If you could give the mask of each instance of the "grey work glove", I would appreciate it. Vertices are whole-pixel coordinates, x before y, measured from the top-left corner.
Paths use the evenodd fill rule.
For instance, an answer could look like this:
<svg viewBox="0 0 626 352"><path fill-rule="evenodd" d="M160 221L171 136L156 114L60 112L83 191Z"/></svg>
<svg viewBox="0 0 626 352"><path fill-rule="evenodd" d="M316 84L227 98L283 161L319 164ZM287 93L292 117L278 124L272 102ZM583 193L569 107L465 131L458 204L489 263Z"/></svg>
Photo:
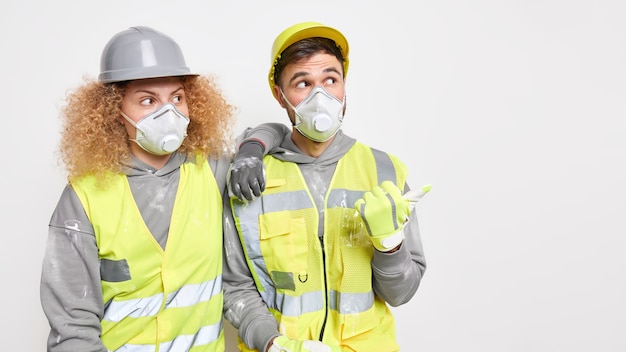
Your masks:
<svg viewBox="0 0 626 352"><path fill-rule="evenodd" d="M245 140L236 153L228 177L228 184L229 194L238 198L244 202L244 198L249 201L261 195L265 188L265 178L263 161L264 147L259 141L253 140Z"/></svg>

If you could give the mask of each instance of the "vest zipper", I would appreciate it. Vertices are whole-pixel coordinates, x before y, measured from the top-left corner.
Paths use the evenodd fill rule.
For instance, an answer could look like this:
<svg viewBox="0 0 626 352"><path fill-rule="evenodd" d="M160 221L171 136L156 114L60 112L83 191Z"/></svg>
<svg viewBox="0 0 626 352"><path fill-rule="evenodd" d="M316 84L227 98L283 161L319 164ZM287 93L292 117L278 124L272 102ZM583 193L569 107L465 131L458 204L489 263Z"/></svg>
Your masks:
<svg viewBox="0 0 626 352"><path fill-rule="evenodd" d="M319 337L319 341L322 342L323 340L324 333L328 315L329 307L329 295L327 287L327 274L325 262L325 252L324 241L323 237L319 237L322 253L323 270L324 276L324 291L326 300L325 309L324 319L320 333Z"/></svg>

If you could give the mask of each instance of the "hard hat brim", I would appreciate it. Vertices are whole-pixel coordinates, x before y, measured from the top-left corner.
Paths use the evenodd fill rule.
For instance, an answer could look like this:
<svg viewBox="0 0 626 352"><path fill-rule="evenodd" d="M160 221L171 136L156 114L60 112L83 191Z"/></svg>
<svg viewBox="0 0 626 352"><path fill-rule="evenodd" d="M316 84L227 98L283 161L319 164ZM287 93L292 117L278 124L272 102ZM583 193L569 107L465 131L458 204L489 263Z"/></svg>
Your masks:
<svg viewBox="0 0 626 352"><path fill-rule="evenodd" d="M107 71L100 74L98 78L101 83L110 83L152 78L187 76L197 76L200 74L191 73L189 69L182 69L179 67L169 69L161 67L159 67L152 70L144 68L140 70L131 69L127 70Z"/></svg>

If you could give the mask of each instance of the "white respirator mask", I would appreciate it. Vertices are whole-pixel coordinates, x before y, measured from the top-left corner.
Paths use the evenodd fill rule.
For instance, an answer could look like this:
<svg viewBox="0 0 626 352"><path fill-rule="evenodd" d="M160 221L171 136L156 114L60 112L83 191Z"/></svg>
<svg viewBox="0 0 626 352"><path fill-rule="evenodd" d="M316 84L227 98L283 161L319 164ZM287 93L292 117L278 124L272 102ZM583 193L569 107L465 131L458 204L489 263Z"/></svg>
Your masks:
<svg viewBox="0 0 626 352"><path fill-rule="evenodd" d="M303 135L311 140L318 142L324 142L331 138L338 131L342 124L345 98L341 101L321 87L317 86L295 107L290 103L281 88L281 93L288 106L294 110L295 114L295 120L294 127Z"/></svg>
<svg viewBox="0 0 626 352"><path fill-rule="evenodd" d="M187 135L187 127L189 123L189 118L175 108L174 104L168 103L157 110L145 116L136 123L134 122L123 112L120 113L128 122L136 128L136 134L135 139L131 139L143 149L148 152L155 155L164 155L172 153L178 149Z"/></svg>

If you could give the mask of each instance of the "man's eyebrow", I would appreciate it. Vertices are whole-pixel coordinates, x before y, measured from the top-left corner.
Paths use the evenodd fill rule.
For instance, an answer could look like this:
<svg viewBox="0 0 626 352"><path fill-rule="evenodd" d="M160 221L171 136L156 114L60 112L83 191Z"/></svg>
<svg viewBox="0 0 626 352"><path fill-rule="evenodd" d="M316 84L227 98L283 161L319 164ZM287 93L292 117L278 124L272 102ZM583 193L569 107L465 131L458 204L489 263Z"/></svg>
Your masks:
<svg viewBox="0 0 626 352"><path fill-rule="evenodd" d="M310 75L309 74L309 73L305 71L301 71L293 74L291 78L289 80L290 83L298 78L306 76ZM334 67L330 67L325 69L321 72L327 73L331 72L341 75L341 72L335 68Z"/></svg>
<svg viewBox="0 0 626 352"><path fill-rule="evenodd" d="M340 75L341 75L341 72L334 67L330 67L326 69L322 72L334 72Z"/></svg>
<svg viewBox="0 0 626 352"><path fill-rule="evenodd" d="M304 77L309 75L309 73L305 71L301 71L294 73L290 79L289 78L289 83L290 83L297 79L301 77Z"/></svg>

